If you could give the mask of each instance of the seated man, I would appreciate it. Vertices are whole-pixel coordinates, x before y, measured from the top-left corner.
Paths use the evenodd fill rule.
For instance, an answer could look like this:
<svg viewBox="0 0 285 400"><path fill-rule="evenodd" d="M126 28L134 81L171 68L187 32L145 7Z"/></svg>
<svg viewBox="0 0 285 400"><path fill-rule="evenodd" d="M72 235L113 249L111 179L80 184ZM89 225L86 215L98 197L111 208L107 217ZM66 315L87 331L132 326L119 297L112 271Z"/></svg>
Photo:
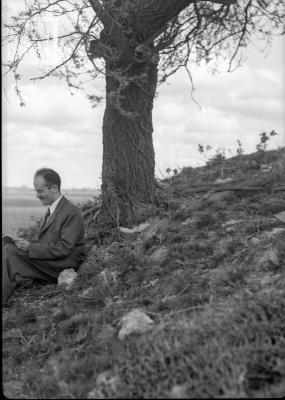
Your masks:
<svg viewBox="0 0 285 400"><path fill-rule="evenodd" d="M67 268L72 268L76 269L84 257L84 245L83 241L84 235L84 224L79 209L63 196L60 191L61 181L60 177L53 169L43 168L36 172L34 178L34 185L37 197L40 199L43 205L49 206L47 213L39 228L38 237L36 241L30 241L20 238L14 238L12 243L3 244L2 253L2 304L4 304L16 286L16 275L26 278L36 278L52 282L56 281L61 271Z"/></svg>

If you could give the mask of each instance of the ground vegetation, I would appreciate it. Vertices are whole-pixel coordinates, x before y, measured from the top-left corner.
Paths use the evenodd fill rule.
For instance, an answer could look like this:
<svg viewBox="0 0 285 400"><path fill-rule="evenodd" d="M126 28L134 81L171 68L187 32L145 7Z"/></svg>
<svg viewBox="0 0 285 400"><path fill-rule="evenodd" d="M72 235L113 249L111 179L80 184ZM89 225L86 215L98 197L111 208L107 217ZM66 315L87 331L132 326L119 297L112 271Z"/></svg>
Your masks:
<svg viewBox="0 0 285 400"><path fill-rule="evenodd" d="M265 151L266 163L260 164L256 161L257 152L252 154L242 154L199 168L188 167L158 182L161 192L138 226L122 226L102 230L91 224L86 233L86 259L70 287L22 280L3 311L3 387L6 398L45 399L82 398L282 398L285 392L285 202L285 149ZM122 335L122 322L130 312L143 316L148 326ZM27 238L34 234L34 229L20 231ZM89 204L81 210L86 213L93 205Z"/></svg>

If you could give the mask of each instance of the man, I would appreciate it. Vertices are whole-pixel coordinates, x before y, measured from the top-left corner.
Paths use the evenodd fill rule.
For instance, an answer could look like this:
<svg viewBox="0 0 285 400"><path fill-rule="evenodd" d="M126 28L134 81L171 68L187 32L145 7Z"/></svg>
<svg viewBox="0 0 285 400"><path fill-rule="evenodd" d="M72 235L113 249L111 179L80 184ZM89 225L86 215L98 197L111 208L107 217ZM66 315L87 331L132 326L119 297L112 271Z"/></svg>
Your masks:
<svg viewBox="0 0 285 400"><path fill-rule="evenodd" d="M2 271L2 304L4 304L16 286L16 275L26 278L33 278L40 279L51 282L56 281L58 276L61 271L67 268L72 268L76 269L84 257L83 255L84 245L83 241L84 235L84 224L79 209L65 198L60 192L61 182L60 176L54 170L47 168L42 168L35 173L34 180L34 184L36 195L44 205L48 206L48 211L39 228L38 236L37 240L30 241L20 238L13 238L13 244L9 243L5 244L3 248Z"/></svg>

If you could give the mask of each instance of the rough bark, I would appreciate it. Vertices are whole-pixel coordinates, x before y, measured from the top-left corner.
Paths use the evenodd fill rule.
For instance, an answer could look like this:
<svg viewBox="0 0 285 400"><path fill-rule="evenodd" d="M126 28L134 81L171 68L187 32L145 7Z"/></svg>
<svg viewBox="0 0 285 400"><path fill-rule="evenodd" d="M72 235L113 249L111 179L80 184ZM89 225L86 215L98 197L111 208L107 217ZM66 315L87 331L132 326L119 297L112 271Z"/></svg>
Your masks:
<svg viewBox="0 0 285 400"><path fill-rule="evenodd" d="M152 203L154 194L155 186L154 170L155 166L152 136L153 129L152 120L152 111L157 82L157 64L150 61L133 63L127 72L121 73L127 69L122 69L118 64L106 62L106 106L103 123L103 156L102 179L102 215L116 225L129 225L136 222L136 209L140 204Z"/></svg>

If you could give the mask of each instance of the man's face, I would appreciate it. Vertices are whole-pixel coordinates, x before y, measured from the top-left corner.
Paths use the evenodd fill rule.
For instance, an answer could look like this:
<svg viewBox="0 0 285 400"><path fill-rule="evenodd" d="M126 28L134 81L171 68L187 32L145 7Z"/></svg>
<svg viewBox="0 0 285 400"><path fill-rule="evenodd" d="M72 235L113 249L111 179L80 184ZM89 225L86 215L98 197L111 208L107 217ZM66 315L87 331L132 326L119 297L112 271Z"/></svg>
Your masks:
<svg viewBox="0 0 285 400"><path fill-rule="evenodd" d="M54 202L57 197L57 186L53 186L47 185L46 181L45 180L42 176L36 176L34 180L34 186L36 193L36 197L41 201L43 205L50 205Z"/></svg>

